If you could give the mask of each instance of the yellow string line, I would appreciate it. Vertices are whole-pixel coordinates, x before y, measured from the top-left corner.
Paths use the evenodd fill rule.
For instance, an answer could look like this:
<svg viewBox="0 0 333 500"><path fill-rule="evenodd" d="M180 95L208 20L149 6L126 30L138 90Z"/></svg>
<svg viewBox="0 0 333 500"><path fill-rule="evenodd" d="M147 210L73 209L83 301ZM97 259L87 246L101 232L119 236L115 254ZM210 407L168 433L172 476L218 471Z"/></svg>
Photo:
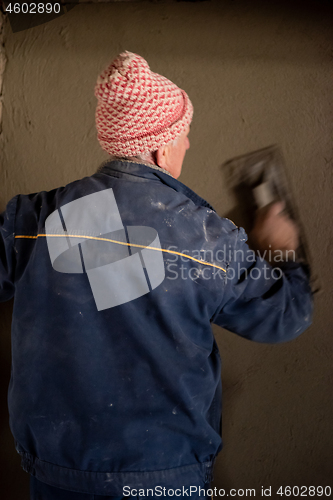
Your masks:
<svg viewBox="0 0 333 500"><path fill-rule="evenodd" d="M15 238L36 239L39 237L64 237L92 239L95 240L111 242L116 243L127 246L131 246L145 249L149 249L173 254L186 257L187 258L197 262L201 264L210 266L215 268L220 269L226 273L226 269L223 268L214 264L209 263L180 252L154 247L131 243L123 242L116 240L106 238L87 236L88 235L54 234L39 234L35 236L25 235L16 235Z"/></svg>

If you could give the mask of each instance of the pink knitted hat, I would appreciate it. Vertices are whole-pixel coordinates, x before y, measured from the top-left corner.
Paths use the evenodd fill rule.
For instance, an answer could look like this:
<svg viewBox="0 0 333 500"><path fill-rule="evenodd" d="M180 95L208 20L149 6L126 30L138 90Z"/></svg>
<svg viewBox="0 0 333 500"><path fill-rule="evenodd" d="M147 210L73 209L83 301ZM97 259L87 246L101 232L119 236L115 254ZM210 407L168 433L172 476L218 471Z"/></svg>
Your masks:
<svg viewBox="0 0 333 500"><path fill-rule="evenodd" d="M158 74L151 72L147 62L139 55L126 51L118 56L103 72L98 78L95 88L95 95L98 100L96 112L96 124L99 142L102 148L110 154L118 156L133 156L147 152L156 151L159 147L172 141L181 134L191 122L193 114L193 106L186 93L166 78Z"/></svg>

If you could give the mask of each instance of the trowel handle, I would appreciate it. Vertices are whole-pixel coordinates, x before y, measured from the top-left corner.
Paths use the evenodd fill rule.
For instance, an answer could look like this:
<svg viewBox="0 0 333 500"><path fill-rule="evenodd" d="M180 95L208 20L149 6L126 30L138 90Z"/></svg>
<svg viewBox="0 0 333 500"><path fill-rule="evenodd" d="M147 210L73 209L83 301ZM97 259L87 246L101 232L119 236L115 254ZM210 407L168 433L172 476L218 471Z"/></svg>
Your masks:
<svg viewBox="0 0 333 500"><path fill-rule="evenodd" d="M253 193L257 207L260 209L274 202L278 201L272 192L270 183L268 181L264 182L263 182L254 188L253 189Z"/></svg>

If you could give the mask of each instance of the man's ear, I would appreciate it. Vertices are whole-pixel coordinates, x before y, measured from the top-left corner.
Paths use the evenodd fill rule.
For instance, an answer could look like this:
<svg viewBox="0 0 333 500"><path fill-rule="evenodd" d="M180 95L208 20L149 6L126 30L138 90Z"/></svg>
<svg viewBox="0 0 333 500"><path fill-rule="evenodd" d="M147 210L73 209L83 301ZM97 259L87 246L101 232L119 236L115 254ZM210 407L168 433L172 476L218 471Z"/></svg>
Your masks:
<svg viewBox="0 0 333 500"><path fill-rule="evenodd" d="M156 157L157 165L162 168L167 169L167 164L169 153L169 149L168 145L163 145L165 146L160 146L156 152Z"/></svg>

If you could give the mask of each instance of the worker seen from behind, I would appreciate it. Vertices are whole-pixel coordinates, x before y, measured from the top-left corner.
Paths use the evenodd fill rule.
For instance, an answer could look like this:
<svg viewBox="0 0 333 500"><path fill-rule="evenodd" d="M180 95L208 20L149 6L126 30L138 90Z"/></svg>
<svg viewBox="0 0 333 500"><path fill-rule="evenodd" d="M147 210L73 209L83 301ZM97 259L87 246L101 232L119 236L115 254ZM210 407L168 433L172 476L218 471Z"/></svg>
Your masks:
<svg viewBox="0 0 333 500"><path fill-rule="evenodd" d="M11 429L23 467L31 476L31 500L82 500L146 496L152 498L171 496L198 498L208 497L215 460L221 449L221 371L220 354L210 326L214 323L249 340L270 343L286 342L299 336L311 324L312 300L307 271L300 263L283 259L269 262L249 249L245 232L227 219L219 217L211 205L178 180L185 154L190 145L188 137L194 109L187 94L166 78L151 71L146 61L136 53L123 52L99 76L95 89L97 99L96 122L99 143L110 156L93 174L52 191L14 196L0 218L0 301L14 299L12 323L12 370L8 397ZM281 204L275 204L259 216L252 237L261 253L295 251L298 245L297 228L283 212Z"/></svg>

